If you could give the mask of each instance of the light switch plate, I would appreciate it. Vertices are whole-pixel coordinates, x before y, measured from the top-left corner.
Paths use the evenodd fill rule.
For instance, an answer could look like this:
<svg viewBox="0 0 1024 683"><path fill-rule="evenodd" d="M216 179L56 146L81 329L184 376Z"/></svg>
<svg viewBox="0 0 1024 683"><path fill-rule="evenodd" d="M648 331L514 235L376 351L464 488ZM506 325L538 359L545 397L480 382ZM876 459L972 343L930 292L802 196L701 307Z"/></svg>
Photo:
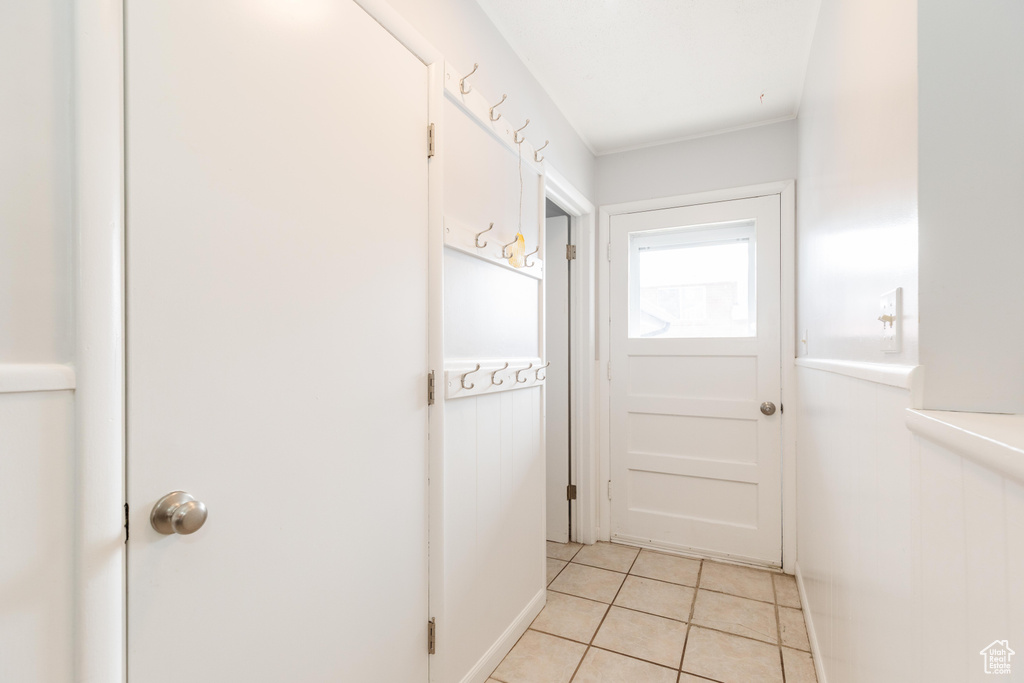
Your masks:
<svg viewBox="0 0 1024 683"><path fill-rule="evenodd" d="M902 335L902 308L901 304L902 294L902 288L897 288L882 295L881 300L881 312L879 316L879 322L882 326L881 350L886 353L897 353L901 351Z"/></svg>

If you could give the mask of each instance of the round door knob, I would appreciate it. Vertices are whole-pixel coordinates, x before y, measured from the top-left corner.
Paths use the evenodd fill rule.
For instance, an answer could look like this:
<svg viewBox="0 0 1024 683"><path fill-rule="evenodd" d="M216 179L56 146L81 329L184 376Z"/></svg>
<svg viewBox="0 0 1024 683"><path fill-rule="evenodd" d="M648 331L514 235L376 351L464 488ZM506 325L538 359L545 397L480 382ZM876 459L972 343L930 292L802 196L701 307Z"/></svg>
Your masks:
<svg viewBox="0 0 1024 683"><path fill-rule="evenodd" d="M760 406L760 410L764 415L768 416L772 415L776 412L776 408L775 404L769 401L765 401Z"/></svg>
<svg viewBox="0 0 1024 683"><path fill-rule="evenodd" d="M161 498L154 507L151 516L151 524L156 531L165 535L177 534L186 535L196 532L204 525L208 515L206 506L188 493L180 491L175 491Z"/></svg>

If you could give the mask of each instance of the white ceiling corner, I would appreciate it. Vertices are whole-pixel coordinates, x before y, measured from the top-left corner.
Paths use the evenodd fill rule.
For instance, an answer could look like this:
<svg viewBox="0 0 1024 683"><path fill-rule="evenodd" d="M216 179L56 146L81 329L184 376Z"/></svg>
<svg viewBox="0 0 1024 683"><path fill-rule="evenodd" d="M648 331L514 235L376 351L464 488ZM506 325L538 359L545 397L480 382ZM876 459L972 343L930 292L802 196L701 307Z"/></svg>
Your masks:
<svg viewBox="0 0 1024 683"><path fill-rule="evenodd" d="M792 118L797 114L820 0L476 0L595 153L602 154L696 137Z"/></svg>

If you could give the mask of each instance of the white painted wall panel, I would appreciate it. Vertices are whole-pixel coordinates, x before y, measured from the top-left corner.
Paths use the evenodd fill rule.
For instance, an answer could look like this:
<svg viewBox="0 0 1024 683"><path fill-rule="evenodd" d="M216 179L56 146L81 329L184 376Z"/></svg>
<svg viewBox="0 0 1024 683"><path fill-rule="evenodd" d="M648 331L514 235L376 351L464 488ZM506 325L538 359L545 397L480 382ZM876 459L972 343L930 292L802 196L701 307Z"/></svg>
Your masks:
<svg viewBox="0 0 1024 683"><path fill-rule="evenodd" d="M69 1L0 3L0 363L67 364L74 353L72 191L72 8ZM27 392L0 394L0 500L4 500L4 521L0 526L0 680L39 683L70 683L74 678L73 664L74 398L73 391L31 391L40 376L21 365L0 369L25 373L17 384Z"/></svg>
<svg viewBox="0 0 1024 683"><path fill-rule="evenodd" d="M445 403L445 566L445 593L447 597L443 643L446 671L435 680L460 681L501 637L525 607L544 587L544 520L545 466L540 438L541 388L535 388L453 400Z"/></svg>
<svg viewBox="0 0 1024 683"><path fill-rule="evenodd" d="M1024 270L1019 266L1024 247L1024 131L1021 121L1024 99L1024 42L1019 38L1024 24L1024 4L1016 0L987 0L981 4L943 1L919 2L920 90L920 141L921 361L928 369L924 408L945 410L1024 413L1024 309L1019 300L1024 288Z"/></svg>
<svg viewBox="0 0 1024 683"><path fill-rule="evenodd" d="M890 363L916 364L918 356L917 73L917 0L845 0L822 3L808 70L799 119L799 172L797 190L797 331L809 330L807 354L811 357ZM885 354L880 347L879 296L897 287L903 287L903 351L898 354Z"/></svg>
<svg viewBox="0 0 1024 683"><path fill-rule="evenodd" d="M448 358L534 358L540 355L539 340L539 322L536 315L539 293L539 281L513 272L448 248L445 254L445 350Z"/></svg>
<svg viewBox="0 0 1024 683"><path fill-rule="evenodd" d="M72 656L73 542L74 509L73 470L74 424L73 391L56 391L0 395L0 500L4 500L4 521L0 526L0 682L69 683L73 680Z"/></svg>
<svg viewBox="0 0 1024 683"><path fill-rule="evenodd" d="M4 2L0 9L0 121L0 281L0 362L66 362L71 359L73 333L71 307L72 294L71 169L71 3L59 0L52 2Z"/></svg>
<svg viewBox="0 0 1024 683"><path fill-rule="evenodd" d="M786 121L686 141L600 156L596 166L596 188L598 203L602 205L695 193L793 179L797 174L797 121Z"/></svg>
<svg viewBox="0 0 1024 683"><path fill-rule="evenodd" d="M431 553L442 552L443 571L432 577L431 613L438 621L438 653L431 661L431 679L437 683L482 683L531 620L522 615L543 605L544 589L546 463L544 459L542 385L489 394L443 400L443 508L431 541ZM459 368L483 360L512 361L524 359L519 368L540 356L543 282L446 247L443 256L444 336L443 353L446 363ZM492 221L496 227L482 238L494 245L512 241L520 227L520 190L522 194L521 224L528 254L542 237L540 218L543 198L540 177L526 163L522 168L522 191L518 157L446 98L439 133L444 174L443 214L447 220L485 230ZM491 377L479 374L471 381L488 383Z"/></svg>
<svg viewBox="0 0 1024 683"><path fill-rule="evenodd" d="M1024 570L1024 522L1024 487L908 431L905 414L911 400L910 391L801 366L796 372L800 397L798 447L798 563L828 683L898 682L957 683L986 680L979 651L995 639L1021 640L1024 617L1024 592L1018 580Z"/></svg>

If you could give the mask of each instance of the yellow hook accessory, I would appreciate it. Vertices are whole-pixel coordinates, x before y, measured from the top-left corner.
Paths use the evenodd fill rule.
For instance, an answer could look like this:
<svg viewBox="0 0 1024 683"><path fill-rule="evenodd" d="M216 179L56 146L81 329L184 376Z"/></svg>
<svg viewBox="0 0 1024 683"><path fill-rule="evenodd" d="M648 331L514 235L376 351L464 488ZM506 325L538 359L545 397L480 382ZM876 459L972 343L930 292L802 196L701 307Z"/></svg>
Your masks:
<svg viewBox="0 0 1024 683"><path fill-rule="evenodd" d="M521 233L517 233L516 237L508 252L509 256L508 260L509 264L516 268L522 268L525 264L525 239Z"/></svg>

